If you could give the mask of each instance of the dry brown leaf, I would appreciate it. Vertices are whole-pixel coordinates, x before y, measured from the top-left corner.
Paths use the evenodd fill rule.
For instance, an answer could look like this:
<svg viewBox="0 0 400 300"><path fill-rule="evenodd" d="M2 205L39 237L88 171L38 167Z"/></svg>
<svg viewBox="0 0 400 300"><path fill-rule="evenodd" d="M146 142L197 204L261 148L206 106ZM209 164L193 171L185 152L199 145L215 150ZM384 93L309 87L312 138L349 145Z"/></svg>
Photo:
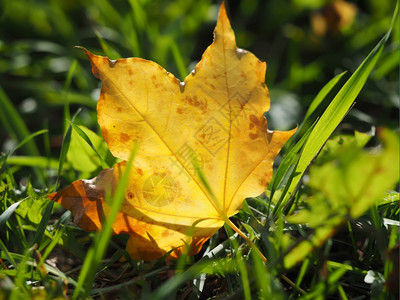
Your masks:
<svg viewBox="0 0 400 300"><path fill-rule="evenodd" d="M269 93L265 83L266 63L260 61L251 53L237 48L234 33L228 20L224 4L222 4L214 34L214 41L207 49L195 69L182 83L170 73L154 62L138 58L119 59L114 61L85 51L91 62L93 73L103 84L98 106L98 120L104 137L113 155L123 160L112 169L104 170L93 180L79 180L58 193L50 195L50 198L72 211L77 225L88 231L101 229L101 220L110 211L104 201L104 192L108 185L114 190L135 144L139 145L135 158L123 206L113 227L115 233L128 233L130 237L126 248L132 257L149 260L157 258L172 250L170 258L176 257L190 246L190 254L197 253L205 241L215 233L229 217L237 213L246 197L256 196L264 192L272 176L272 166L275 158L283 145L295 131L281 132L268 130L263 113L269 109ZM207 187L196 168L201 168Z"/></svg>

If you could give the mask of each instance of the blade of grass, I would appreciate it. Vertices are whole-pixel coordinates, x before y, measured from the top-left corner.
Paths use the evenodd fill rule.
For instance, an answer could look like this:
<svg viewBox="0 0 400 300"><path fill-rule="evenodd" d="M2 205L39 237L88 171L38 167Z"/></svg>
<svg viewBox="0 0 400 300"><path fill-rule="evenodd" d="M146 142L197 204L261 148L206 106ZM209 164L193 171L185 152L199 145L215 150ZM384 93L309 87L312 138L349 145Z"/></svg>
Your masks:
<svg viewBox="0 0 400 300"><path fill-rule="evenodd" d="M142 46L140 40L140 34L145 32L147 36L150 36L150 25L147 21L147 15L144 9L142 1L133 0L129 0L131 8L131 20L133 24L129 27L130 31L126 36L130 38L129 40L132 47L132 51L135 56L141 57L143 53Z"/></svg>
<svg viewBox="0 0 400 300"><path fill-rule="evenodd" d="M49 244L40 260L37 267L40 268L44 263L48 256L54 248L58 243L58 242L65 230L65 227L61 227L57 232L52 238L51 243Z"/></svg>
<svg viewBox="0 0 400 300"><path fill-rule="evenodd" d="M300 157L289 187L287 192L281 205L286 205L289 200L293 198L292 196L305 172L309 165L325 143L334 130L341 121L348 111L364 85L369 75L375 66L384 47L390 35L394 21L398 14L398 4L397 4L390 28L385 35L344 85L332 101L321 117L308 138Z"/></svg>
<svg viewBox="0 0 400 300"><path fill-rule="evenodd" d="M236 262L236 266L239 272L240 276L240 278L243 290L243 295L245 300L251 299L251 293L249 279L248 274L244 260L242 255L242 251L239 249L239 245L238 240L235 238L230 240L233 248L236 254L234 258ZM226 232L229 237L232 237L234 233L233 229L231 225L226 223L224 226ZM256 254L260 256L259 252Z"/></svg>
<svg viewBox="0 0 400 300"><path fill-rule="evenodd" d="M273 199L274 194L276 190L277 190L282 186L287 183L287 180L283 180L292 174L294 170L294 168L297 164L301 151L309 136L316 123L314 123L301 138L294 146L290 148L290 150L283 159L280 164L278 168L274 173L269 187L271 191L270 199Z"/></svg>
<svg viewBox="0 0 400 300"><path fill-rule="evenodd" d="M308 109L305 115L303 123L307 120L318 107L322 102L328 94L337 84L340 80L347 72L348 71L345 71L340 74L337 75L326 84L320 91L314 99Z"/></svg>
<svg viewBox="0 0 400 300"><path fill-rule="evenodd" d="M269 279L269 275L266 267L260 258L258 254L257 254L253 251L251 251L251 257L253 262L254 268L254 272L253 276L255 277L256 281L259 291L259 297L262 299L267 299L271 297L269 282L270 281L265 279Z"/></svg>
<svg viewBox="0 0 400 300"><path fill-rule="evenodd" d="M50 159L40 156L14 156L12 157L8 157L7 160L8 165L25 166L35 166L41 168L48 168L57 170L59 165L59 164L58 160L54 159Z"/></svg>
<svg viewBox="0 0 400 300"><path fill-rule="evenodd" d="M93 144L90 139L84 131L75 124L71 123L71 125L73 128L91 148L92 148L99 158L103 169L109 168L110 166L106 163L102 157L98 152Z"/></svg>
<svg viewBox="0 0 400 300"><path fill-rule="evenodd" d="M186 67L183 57L174 39L171 39L170 44L170 48L178 70L180 78L183 80L186 77L187 73L185 65Z"/></svg>
<svg viewBox="0 0 400 300"><path fill-rule="evenodd" d="M337 288L337 289L342 300L348 300L348 298L342 286L339 284Z"/></svg>
<svg viewBox="0 0 400 300"><path fill-rule="evenodd" d="M0 119L7 131L15 140L20 141L24 141L25 138L31 135L23 119L18 112L0 85ZM24 143L23 150L27 155L32 156L39 156L39 152L37 147L33 140L31 139ZM42 170L38 168L34 167L33 169L40 183L45 183L45 177Z"/></svg>
<svg viewBox="0 0 400 300"><path fill-rule="evenodd" d="M312 291L305 295L299 298L303 300L308 299L312 300L317 299L326 299L326 296L331 293L336 289L339 280L347 271L346 267L344 265L332 271L327 279L328 280L322 280L317 283L314 287Z"/></svg>
<svg viewBox="0 0 400 300"><path fill-rule="evenodd" d="M64 130L66 131L68 124L67 120L70 120L71 118L69 105L70 103L68 98L69 94L69 90L72 80L74 74L78 64L78 60L74 60L70 67L64 84L63 91L64 109Z"/></svg>
<svg viewBox="0 0 400 300"><path fill-rule="evenodd" d="M112 197L113 197L112 205L110 213L109 213L101 231L96 234L93 245L90 248L86 256L78 279L77 286L73 294L72 299L76 299L81 296L84 298L88 296L97 271L100 267L101 261L107 249L108 243L112 234L112 226L122 205L126 188L128 183L131 166L137 149L137 144L132 151L126 168ZM106 201L110 196L111 195L106 195Z"/></svg>
<svg viewBox="0 0 400 300"><path fill-rule="evenodd" d="M8 153L8 156L11 156L13 153L24 145L31 141L33 138L39 135L47 133L49 131L46 129L44 129L33 133L26 137L13 149Z"/></svg>
<svg viewBox="0 0 400 300"><path fill-rule="evenodd" d="M25 296L29 296L29 291L25 283L25 278L27 273L28 261L33 251L33 247L26 249L24 254L22 257L22 259L18 265L17 270L17 272L15 280L16 285L18 285L21 289L21 290L25 292ZM19 292L18 289L13 289L11 293L10 299L14 299L14 297L13 293L17 294Z"/></svg>
<svg viewBox="0 0 400 300"><path fill-rule="evenodd" d="M24 122L22 118L0 85L0 118L2 122L8 133L14 137L18 141L23 141L30 133ZM33 141L30 141L25 144L23 148L24 152L28 155L40 155L37 147Z"/></svg>
<svg viewBox="0 0 400 300"><path fill-rule="evenodd" d="M17 209L21 202L22 202L27 199L28 199L28 197L26 198L21 200L15 203L14 203L7 208L0 216L0 228L4 225L14 212Z"/></svg>
<svg viewBox="0 0 400 300"><path fill-rule="evenodd" d="M33 240L31 246L35 244L40 245L49 220L52 212L54 203L53 201L49 201L49 203L46 207L44 211L43 216L39 224ZM62 169L65 162L70 142L72 130L72 126L70 125L67 130L62 143L60 156L59 163L58 173L54 191L56 190L59 182ZM79 108L78 110L74 115L71 121L72 124L79 113L80 109Z"/></svg>
<svg viewBox="0 0 400 300"><path fill-rule="evenodd" d="M308 122L307 122L310 117L321 104L326 97L331 91L338 83L347 72L347 71L340 73L333 78L322 88L314 99L311 103L308 109L302 122L292 138L285 144L285 148L287 149L291 149L293 144L296 139L295 137L303 134L304 129L305 129ZM308 129L307 127L307 131L316 124L315 120L314 122Z"/></svg>
<svg viewBox="0 0 400 300"><path fill-rule="evenodd" d="M94 30L95 34L96 35L99 42L103 51L108 58L113 60L121 58L120 54L104 40L101 34L98 30Z"/></svg>
<svg viewBox="0 0 400 300"><path fill-rule="evenodd" d="M72 130L72 126L70 125L69 125L64 137L61 149L59 161L59 165L57 174L57 178L55 186L55 191L59 183L61 172L67 157L67 154L69 147L71 139ZM80 112L82 110L79 108L72 118L70 122L70 124L74 123L75 119Z"/></svg>
<svg viewBox="0 0 400 300"><path fill-rule="evenodd" d="M0 248L3 252L7 260L12 264L14 268L17 268L17 265L13 257L8 250L6 246L0 238Z"/></svg>
<svg viewBox="0 0 400 300"><path fill-rule="evenodd" d="M300 286L309 268L311 261L309 257L307 257L303 262L302 264L296 280L296 285L299 286Z"/></svg>

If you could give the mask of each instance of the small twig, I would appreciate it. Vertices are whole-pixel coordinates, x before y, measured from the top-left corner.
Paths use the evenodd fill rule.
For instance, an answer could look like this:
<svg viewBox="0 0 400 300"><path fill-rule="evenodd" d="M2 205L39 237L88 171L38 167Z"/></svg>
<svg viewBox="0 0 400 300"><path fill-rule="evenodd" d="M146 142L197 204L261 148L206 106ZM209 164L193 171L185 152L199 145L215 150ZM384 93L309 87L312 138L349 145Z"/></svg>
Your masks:
<svg viewBox="0 0 400 300"><path fill-rule="evenodd" d="M8 268L4 263L2 259L0 257L0 263L6 271L7 269L8 271Z"/></svg>
<svg viewBox="0 0 400 300"><path fill-rule="evenodd" d="M307 294L306 293L303 289L298 286L285 275L283 274L282 273L281 278L292 287L297 290L297 291L303 295Z"/></svg>

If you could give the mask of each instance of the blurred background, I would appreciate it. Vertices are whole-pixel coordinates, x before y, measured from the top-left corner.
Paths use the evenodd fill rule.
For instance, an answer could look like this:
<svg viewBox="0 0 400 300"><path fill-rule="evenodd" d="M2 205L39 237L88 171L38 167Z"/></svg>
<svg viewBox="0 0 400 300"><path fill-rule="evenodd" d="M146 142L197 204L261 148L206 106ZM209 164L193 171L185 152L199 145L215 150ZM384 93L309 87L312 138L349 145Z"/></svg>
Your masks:
<svg viewBox="0 0 400 300"><path fill-rule="evenodd" d="M6 153L15 147L27 134L48 128L48 134L40 135L17 151L15 155L57 159L68 119L81 107L76 123L83 125L99 133L95 108L101 85L91 73L89 62L81 51L73 46L82 46L97 54L114 58L135 56L153 60L182 80L196 65L205 49L212 41L212 35L221 1L204 0L200 1L184 0L163 1L159 0L1 0L0 5L0 102L1 106L0 151ZM229 0L226 4L231 23L236 34L238 47L249 50L262 60L267 62L266 82L271 94L271 109L268 115L269 128L286 130L300 124L307 108L322 87L334 76L348 70L343 83L359 65L389 28L396 1L390 0L331 1L327 0ZM398 127L399 105L399 27L397 23L376 67L356 101L355 105L338 130L342 131L353 130L368 131L377 126ZM13 166L20 171L13 174L24 178L30 174L24 167L36 163L16 159ZM338 90L334 90L325 100L329 102Z"/></svg>

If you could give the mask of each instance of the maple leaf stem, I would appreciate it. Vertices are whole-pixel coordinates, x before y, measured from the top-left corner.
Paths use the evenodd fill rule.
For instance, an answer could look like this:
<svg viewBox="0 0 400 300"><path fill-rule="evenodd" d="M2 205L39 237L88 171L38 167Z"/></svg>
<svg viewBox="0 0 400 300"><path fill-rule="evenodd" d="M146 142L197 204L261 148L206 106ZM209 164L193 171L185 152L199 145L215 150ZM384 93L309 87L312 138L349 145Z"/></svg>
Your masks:
<svg viewBox="0 0 400 300"><path fill-rule="evenodd" d="M268 260L267 259L258 248L241 230L227 217L226 216L225 221L234 231L240 235L259 256L266 265L268 264ZM300 294L306 294L306 293L303 289L299 287L290 279L285 275L283 273L280 277L293 288L297 290Z"/></svg>
<svg viewBox="0 0 400 300"><path fill-rule="evenodd" d="M267 259L258 248L242 231L228 218L226 218L225 222L237 233L246 241L249 245L260 257L265 264L269 263Z"/></svg>

